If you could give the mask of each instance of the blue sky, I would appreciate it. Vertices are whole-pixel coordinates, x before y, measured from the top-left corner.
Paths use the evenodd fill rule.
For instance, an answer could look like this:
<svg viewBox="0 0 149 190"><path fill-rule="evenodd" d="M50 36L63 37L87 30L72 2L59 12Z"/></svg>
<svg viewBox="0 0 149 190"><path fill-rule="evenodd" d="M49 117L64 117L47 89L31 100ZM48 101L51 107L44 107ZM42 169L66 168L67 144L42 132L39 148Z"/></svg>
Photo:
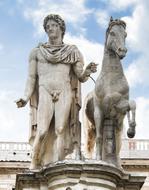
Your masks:
<svg viewBox="0 0 149 190"><path fill-rule="evenodd" d="M81 51L87 65L91 60L99 64L98 69L98 73L94 74L92 78L96 79L99 73L102 61L103 51L105 36L105 31L111 15L115 18L122 18L127 24L127 34L128 34L126 43L128 50L127 56L122 62L130 87L130 99L135 99L137 103L137 131L136 138L149 138L149 131L148 127L149 121L149 69L148 63L149 57L148 49L149 37L149 27L148 23L149 15L149 1L145 0L76 0L78 1L70 0L4 0L0 0L0 21L1 25L0 34L0 104L0 131L0 141L28 141L29 122L28 119L29 110L28 106L22 109L17 109L14 102L18 98L23 95L27 76L28 62L28 56L31 49L37 46L39 42L47 42L47 37L42 27L43 18L48 14L53 13L60 14L66 22L67 31L64 39L65 43L76 44ZM90 79L87 83L82 85L83 97L90 91L93 90L94 86L93 82Z"/></svg>

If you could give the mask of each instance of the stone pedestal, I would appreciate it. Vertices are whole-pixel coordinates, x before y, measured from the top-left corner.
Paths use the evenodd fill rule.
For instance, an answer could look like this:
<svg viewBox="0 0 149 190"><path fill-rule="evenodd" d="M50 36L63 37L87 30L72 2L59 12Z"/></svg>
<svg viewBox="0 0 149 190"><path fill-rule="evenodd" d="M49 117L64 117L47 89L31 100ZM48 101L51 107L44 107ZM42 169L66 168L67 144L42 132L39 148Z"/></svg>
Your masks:
<svg viewBox="0 0 149 190"><path fill-rule="evenodd" d="M144 182L145 177L137 176L133 176L122 171L118 169L113 165L110 165L104 162L98 162L94 160L82 161L66 160L62 162L57 162L52 164L46 165L48 166L38 171L27 171L21 174L21 173L17 175L16 184L16 190L140 190Z"/></svg>

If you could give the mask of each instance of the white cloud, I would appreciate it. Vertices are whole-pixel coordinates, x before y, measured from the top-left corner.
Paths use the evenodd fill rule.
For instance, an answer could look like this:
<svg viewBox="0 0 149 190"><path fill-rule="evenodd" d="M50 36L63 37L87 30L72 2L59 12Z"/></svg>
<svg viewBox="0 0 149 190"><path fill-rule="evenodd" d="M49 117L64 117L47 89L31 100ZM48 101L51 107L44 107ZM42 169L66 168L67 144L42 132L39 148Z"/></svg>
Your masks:
<svg viewBox="0 0 149 190"><path fill-rule="evenodd" d="M149 114L149 98L139 97L136 100L137 106L136 119L137 117L136 123L137 121L136 133L137 131L136 136L136 138L144 138L149 139L149 133L147 132L149 128L149 116L148 118Z"/></svg>
<svg viewBox="0 0 149 190"><path fill-rule="evenodd" d="M95 14L95 15L97 22L99 25L100 26L103 28L106 28L108 26L109 18L110 18L109 13L107 10L97 10Z"/></svg>
<svg viewBox="0 0 149 190"><path fill-rule="evenodd" d="M74 28L78 28L78 32L82 30L81 26L84 21L85 21L87 17L92 11L92 10L85 7L85 0L74 1L74 0L57 1L53 0L39 0L36 8L31 8L29 7L25 8L24 13L24 15L26 18L31 20L36 28L37 32L37 34L41 35L43 32L43 28L41 23L43 23L43 18L48 14L58 14L62 16L65 21L71 24Z"/></svg>
<svg viewBox="0 0 149 190"><path fill-rule="evenodd" d="M123 1L125 0L110 0L106 2L110 4L108 5L112 8L110 9L115 9L116 11L120 11L125 9L129 7L130 6L134 5L138 2L140 1L138 0L130 0L132 1L128 0Z"/></svg>
<svg viewBox="0 0 149 190"><path fill-rule="evenodd" d="M136 7L132 15L133 16L125 17L121 18L126 22L127 26L127 31L128 35L127 38L127 43L129 47L133 51L141 51L145 49L143 48L142 50L142 41L144 41L144 37L145 38L147 37L145 33L145 36L142 36L142 21L145 25L144 20L145 19L146 21L146 18L145 18L147 15L145 17L144 13L145 13L144 9L145 11L143 4L141 4L137 6ZM143 31L145 26L144 24ZM147 28L147 30L146 33L148 30Z"/></svg>
<svg viewBox="0 0 149 190"><path fill-rule="evenodd" d="M146 56L142 56L138 58L139 59L133 61L128 67L125 72L126 74L127 79L130 86L131 87L137 87L137 85L142 85L147 86L149 85L148 80L149 82L149 76L148 72L149 74L148 61L149 57L147 54Z"/></svg>
<svg viewBox="0 0 149 190"><path fill-rule="evenodd" d="M126 71L127 77L130 82L130 85L136 87L137 84L146 85L146 86L149 85L148 80L149 82L149 74L148 76L149 70L148 62L149 58L148 50L149 34L149 26L148 24L149 12L148 13L149 2L144 0L139 2L135 8L133 13L131 17L124 17L123 19L126 21L127 25L127 33L128 31L127 43L130 50L137 53L140 53L140 56L136 56L138 57L132 61L134 62L131 63Z"/></svg>
<svg viewBox="0 0 149 190"><path fill-rule="evenodd" d="M0 97L0 117L1 125L0 129L1 131L0 136L0 140L3 141L27 141L28 137L28 118L27 109L17 109L15 104L14 101L16 100L17 94L15 91L3 90L1 88Z"/></svg>
<svg viewBox="0 0 149 190"><path fill-rule="evenodd" d="M72 36L71 34L67 33L64 39L65 42L71 44L75 44L79 48L82 53L84 57L85 63L87 64L92 61L98 63L99 63L100 66L101 64L103 53L103 45L99 44L99 43L87 40L86 38L81 35L79 36Z"/></svg>

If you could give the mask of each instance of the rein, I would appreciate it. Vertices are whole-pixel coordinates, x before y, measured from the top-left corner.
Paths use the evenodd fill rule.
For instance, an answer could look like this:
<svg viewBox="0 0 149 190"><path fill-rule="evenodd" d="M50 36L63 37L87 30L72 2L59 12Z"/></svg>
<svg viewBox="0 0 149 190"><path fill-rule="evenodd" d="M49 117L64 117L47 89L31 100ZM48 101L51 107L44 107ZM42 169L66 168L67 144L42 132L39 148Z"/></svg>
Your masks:
<svg viewBox="0 0 149 190"><path fill-rule="evenodd" d="M89 76L94 83L95 85L96 81L90 76Z"/></svg>

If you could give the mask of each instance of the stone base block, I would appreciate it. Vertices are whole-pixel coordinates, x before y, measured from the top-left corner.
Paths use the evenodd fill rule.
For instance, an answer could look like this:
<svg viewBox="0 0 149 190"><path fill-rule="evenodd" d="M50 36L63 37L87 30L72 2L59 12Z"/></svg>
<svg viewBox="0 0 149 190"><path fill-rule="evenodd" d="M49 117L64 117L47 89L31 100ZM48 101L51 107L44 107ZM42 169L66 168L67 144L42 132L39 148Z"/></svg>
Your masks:
<svg viewBox="0 0 149 190"><path fill-rule="evenodd" d="M113 165L110 165L104 162L92 160L84 161L66 160L64 161L58 162L50 164L38 171L27 171L21 174L17 174L16 185L16 190L140 190L145 180L145 176L134 176L127 173L117 168Z"/></svg>

